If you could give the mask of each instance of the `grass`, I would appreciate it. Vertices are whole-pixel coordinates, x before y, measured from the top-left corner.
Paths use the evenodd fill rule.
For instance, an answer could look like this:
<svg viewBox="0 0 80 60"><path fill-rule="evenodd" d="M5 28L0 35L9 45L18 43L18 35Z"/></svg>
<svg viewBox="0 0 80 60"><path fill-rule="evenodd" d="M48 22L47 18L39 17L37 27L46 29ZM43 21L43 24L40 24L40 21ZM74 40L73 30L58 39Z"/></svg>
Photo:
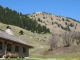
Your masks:
<svg viewBox="0 0 80 60"><path fill-rule="evenodd" d="M18 58L7 58L3 60L38 60L36 59L30 59Z"/></svg>
<svg viewBox="0 0 80 60"><path fill-rule="evenodd" d="M80 60L80 53L76 53L75 55L75 53L69 54L60 54L46 55L40 55L36 52L40 52L38 51L42 52L46 51L48 48L47 44L45 43L47 42L40 41L36 38L31 38L30 39L31 35L35 34L31 32L23 29L22 28L10 25L8 26L11 26L13 32L15 36L19 38L32 45L33 45L34 48L32 49L30 49L30 58L25 59L21 58L8 58L4 60L38 60L33 58L40 58L44 60L47 59L51 58L49 59L60 60L71 60L75 59L76 60ZM48 34L37 34L36 32L36 36L43 38L45 37L49 38L50 35ZM7 25L5 24L0 23L0 29L5 30ZM19 35L19 31L22 30L24 31L24 35ZM39 48L42 46L44 48Z"/></svg>
<svg viewBox="0 0 80 60"><path fill-rule="evenodd" d="M50 59L59 60L80 60L80 53L72 53L70 54L59 54L47 55L40 55L34 56L30 56L30 58L39 58L46 59L46 60L50 58Z"/></svg>
<svg viewBox="0 0 80 60"><path fill-rule="evenodd" d="M4 60L24 60L21 58L7 58Z"/></svg>
<svg viewBox="0 0 80 60"><path fill-rule="evenodd" d="M16 26L4 24L2 23L0 23L0 29L1 29L5 31L6 30L6 26L10 26L12 31L14 35L15 36L19 38L32 45L34 46L38 45L36 46L44 45L44 43L39 41L37 38L30 38L31 36L35 34L37 36L41 38L48 37L50 35L48 34L41 34L33 33L29 31ZM22 30L23 30L24 34L25 35L19 35L19 31Z"/></svg>
<svg viewBox="0 0 80 60"><path fill-rule="evenodd" d="M3 60L80 60L80 58L52 58L42 59L38 58L40 59L36 58L25 58L27 59L23 58L7 58Z"/></svg>

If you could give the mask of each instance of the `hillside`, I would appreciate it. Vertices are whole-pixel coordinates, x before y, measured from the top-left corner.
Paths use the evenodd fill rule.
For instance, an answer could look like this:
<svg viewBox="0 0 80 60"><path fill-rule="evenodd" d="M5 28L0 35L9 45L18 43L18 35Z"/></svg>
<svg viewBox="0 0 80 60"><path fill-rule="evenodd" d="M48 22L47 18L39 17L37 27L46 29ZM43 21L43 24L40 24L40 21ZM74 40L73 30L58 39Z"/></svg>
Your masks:
<svg viewBox="0 0 80 60"><path fill-rule="evenodd" d="M30 50L30 55L34 55L39 53L36 53L41 51L42 52L45 50L47 50L48 46L46 42L42 42L45 41L47 41L49 39L50 35L51 34L41 34L33 33L29 31L16 26L6 24L0 23L0 29L5 31L6 30L6 26L10 26L12 31L14 34L14 36L23 40L33 46L34 48ZM22 35L20 35L19 32L21 30L25 33ZM43 50L40 50L41 49Z"/></svg>
<svg viewBox="0 0 80 60"><path fill-rule="evenodd" d="M3 23L0 23L0 29L1 29L5 31L6 28L6 26L10 26L11 27L11 29L14 34L15 37L19 38L30 44L33 45L34 48L30 49L29 53L30 52L30 57L34 57L35 58L35 57L38 57L39 58L40 57L40 58L53 58L54 57L54 58L59 58L60 59L60 58L66 58L66 57L72 58L73 56L75 58L77 57L79 58L80 52L79 51L80 51L80 48L79 48L80 46L75 46L75 47L73 46L73 47L61 47L61 48L53 49L53 51L48 52L49 46L48 45L47 42L51 35L50 34L37 34L37 33L33 33L29 31L28 30L22 29L23 28L17 27L18 26L8 25L8 24L3 24ZM22 30L24 33L23 35L19 35L19 31ZM64 53L68 53L68 54L64 54ZM76 49L74 50L74 49ZM43 53L43 52L45 52ZM55 54L55 53L57 53ZM74 48L73 47L74 47ZM72 53L71 52L72 52ZM44 54L44 55L43 55ZM54 54L54 55L53 55Z"/></svg>
<svg viewBox="0 0 80 60"><path fill-rule="evenodd" d="M50 33L50 31L47 27L46 29L46 26L42 26L35 21L37 20L34 20L30 19L27 15L23 14L20 12L20 13L14 10L10 9L7 7L5 8L0 5L0 22L5 23L3 24L8 24L17 26L32 32L35 32L40 34L43 33Z"/></svg>
<svg viewBox="0 0 80 60"><path fill-rule="evenodd" d="M47 50L51 47L49 46L48 46L47 42L51 36L50 34L44 34L32 33L32 32L19 27L7 24L4 24L0 22L0 29L5 30L7 25L11 27L11 29L13 32L15 37L17 37L32 45L33 45L34 48L32 49L30 49L29 53L30 51L30 57L36 58L34 57L43 58L60 58L58 59L63 58L67 58L65 57L72 58L79 58L80 52L80 47L79 49L80 45L76 46L64 47L58 47L53 49L53 51L49 51ZM25 33L23 35L19 35L19 31L21 30ZM80 24L78 22L75 23ZM62 39L58 39L60 40ZM73 21L73 20L72 19L72 21ZM63 29L62 30L63 32ZM65 31L65 30L64 29L64 31ZM77 30L76 29L76 31L77 31ZM53 40L54 40L54 39L53 38ZM61 41L59 41L59 42L60 42ZM43 54L43 52L44 52L44 53Z"/></svg>
<svg viewBox="0 0 80 60"><path fill-rule="evenodd" d="M65 31L76 31L80 32L80 22L74 19L68 17L60 16L48 13L44 12L34 12L36 13L28 14L27 16L32 19L37 21L37 22L43 26L45 26L50 29L51 33L59 34Z"/></svg>

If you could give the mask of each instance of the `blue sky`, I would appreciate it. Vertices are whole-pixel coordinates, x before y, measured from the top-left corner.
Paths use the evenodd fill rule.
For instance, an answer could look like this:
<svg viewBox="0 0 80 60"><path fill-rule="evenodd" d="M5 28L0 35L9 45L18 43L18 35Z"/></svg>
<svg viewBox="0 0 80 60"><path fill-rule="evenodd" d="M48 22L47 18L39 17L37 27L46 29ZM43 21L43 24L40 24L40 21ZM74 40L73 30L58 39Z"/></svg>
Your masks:
<svg viewBox="0 0 80 60"><path fill-rule="evenodd" d="M18 12L22 12L20 13L27 14L37 12L45 12L57 15L68 17L70 17L79 21L80 21L80 0L0 0L0 5L4 7L8 7L13 10L16 10Z"/></svg>

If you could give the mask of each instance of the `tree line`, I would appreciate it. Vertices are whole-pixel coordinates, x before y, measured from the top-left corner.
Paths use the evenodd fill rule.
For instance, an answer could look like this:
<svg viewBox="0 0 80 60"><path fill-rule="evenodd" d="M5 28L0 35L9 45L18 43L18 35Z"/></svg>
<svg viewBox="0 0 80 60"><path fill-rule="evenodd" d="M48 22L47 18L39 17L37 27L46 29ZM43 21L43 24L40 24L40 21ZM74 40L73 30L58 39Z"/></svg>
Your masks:
<svg viewBox="0 0 80 60"><path fill-rule="evenodd" d="M5 23L3 24L8 24L17 26L23 28L32 32L41 33L50 33L50 31L47 27L46 29L46 26L42 26L35 21L37 20L33 20L29 18L26 14L22 14L20 11L20 13L14 10L9 9L8 7L4 8L1 6L0 7L0 22Z"/></svg>

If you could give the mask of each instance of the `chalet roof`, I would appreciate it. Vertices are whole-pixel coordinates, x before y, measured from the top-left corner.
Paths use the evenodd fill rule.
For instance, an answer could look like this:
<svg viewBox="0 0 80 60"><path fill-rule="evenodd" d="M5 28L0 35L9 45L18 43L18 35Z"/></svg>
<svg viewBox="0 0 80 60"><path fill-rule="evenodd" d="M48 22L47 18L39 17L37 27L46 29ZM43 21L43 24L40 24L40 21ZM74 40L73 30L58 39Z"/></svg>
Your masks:
<svg viewBox="0 0 80 60"><path fill-rule="evenodd" d="M34 47L29 44L20 39L19 39L14 36L9 35L9 34L4 31L0 30L0 38L6 39L10 41L15 42L22 44L26 46L29 46L30 48Z"/></svg>

